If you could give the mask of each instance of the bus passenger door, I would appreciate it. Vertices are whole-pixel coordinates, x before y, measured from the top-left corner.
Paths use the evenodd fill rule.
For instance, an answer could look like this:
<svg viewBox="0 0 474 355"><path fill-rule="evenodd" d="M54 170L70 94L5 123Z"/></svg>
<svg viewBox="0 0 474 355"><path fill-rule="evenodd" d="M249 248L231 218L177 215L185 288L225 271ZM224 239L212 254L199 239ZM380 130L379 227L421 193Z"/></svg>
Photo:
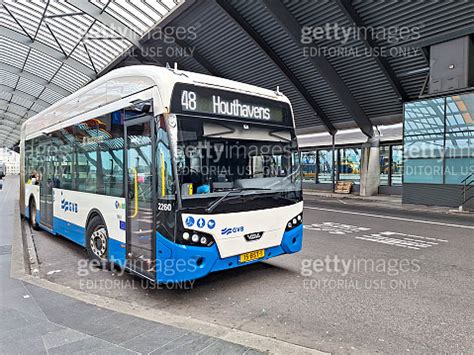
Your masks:
<svg viewBox="0 0 474 355"><path fill-rule="evenodd" d="M50 154L45 154L43 164L39 170L40 178L40 223L45 226L52 229L53 211L53 187L54 169L51 158Z"/></svg>
<svg viewBox="0 0 474 355"><path fill-rule="evenodd" d="M154 280L155 256L155 213L154 206L155 194L154 183L156 179L154 157L154 122L151 114L147 113L138 118L125 121L125 145L126 152L125 156L126 164L126 205L127 219L126 224L127 238L127 266L134 271L146 277Z"/></svg>

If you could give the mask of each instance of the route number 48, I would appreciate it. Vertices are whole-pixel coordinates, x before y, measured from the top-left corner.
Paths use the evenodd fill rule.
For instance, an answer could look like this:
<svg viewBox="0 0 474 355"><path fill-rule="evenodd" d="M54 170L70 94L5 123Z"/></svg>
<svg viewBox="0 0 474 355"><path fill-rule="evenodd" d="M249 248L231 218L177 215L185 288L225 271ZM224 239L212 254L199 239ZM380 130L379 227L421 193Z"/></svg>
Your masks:
<svg viewBox="0 0 474 355"><path fill-rule="evenodd" d="M182 94L181 101L182 107L186 110L196 110L196 93L192 91L184 90L183 89Z"/></svg>

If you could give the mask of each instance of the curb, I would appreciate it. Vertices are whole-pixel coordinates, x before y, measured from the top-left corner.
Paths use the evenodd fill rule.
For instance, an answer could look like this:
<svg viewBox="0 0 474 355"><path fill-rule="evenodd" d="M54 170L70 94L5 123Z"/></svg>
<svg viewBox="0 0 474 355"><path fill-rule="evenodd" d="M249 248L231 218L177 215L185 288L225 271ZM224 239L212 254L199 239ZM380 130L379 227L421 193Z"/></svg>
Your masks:
<svg viewBox="0 0 474 355"><path fill-rule="evenodd" d="M34 285L102 308L140 318L213 337L272 354L328 354L318 350L237 329L196 319L191 317L180 316L154 308L152 313L149 308L103 296L92 294L74 289L31 275L29 264L30 260L38 260L32 255L28 255L29 250L35 251L27 246L32 244L28 240L27 232L23 234L21 218L17 218L14 228L15 232L12 244L12 253L11 276L15 278Z"/></svg>

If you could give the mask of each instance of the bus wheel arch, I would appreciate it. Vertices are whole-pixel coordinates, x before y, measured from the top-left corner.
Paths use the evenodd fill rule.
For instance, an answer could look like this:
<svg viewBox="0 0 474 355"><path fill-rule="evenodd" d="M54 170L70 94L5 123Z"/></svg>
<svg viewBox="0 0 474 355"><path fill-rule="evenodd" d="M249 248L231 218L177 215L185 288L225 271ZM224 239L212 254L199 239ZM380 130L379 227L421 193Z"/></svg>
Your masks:
<svg viewBox="0 0 474 355"><path fill-rule="evenodd" d="M105 220L100 212L96 210L92 210L89 214L86 225L85 234L85 246L91 260L97 261L102 264L107 262L108 256L109 237L108 230L106 225Z"/></svg>
<svg viewBox="0 0 474 355"><path fill-rule="evenodd" d="M37 206L36 201L32 193L29 198L28 206L29 210L29 223L31 227L35 230L39 230L39 227L37 219Z"/></svg>

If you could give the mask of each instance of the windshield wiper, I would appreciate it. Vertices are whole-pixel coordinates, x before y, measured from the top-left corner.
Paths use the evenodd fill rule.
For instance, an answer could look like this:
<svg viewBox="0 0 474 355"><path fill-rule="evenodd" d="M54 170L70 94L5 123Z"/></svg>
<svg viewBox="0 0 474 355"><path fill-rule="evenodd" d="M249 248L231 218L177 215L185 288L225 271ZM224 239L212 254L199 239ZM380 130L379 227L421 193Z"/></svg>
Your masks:
<svg viewBox="0 0 474 355"><path fill-rule="evenodd" d="M234 189L229 191L224 195L207 207L205 211L208 213L210 213L233 193L238 192L236 193L240 193L244 191L260 191L265 190L267 191L272 189L264 188L237 188L239 189ZM231 196L234 197L241 197L241 195L237 195L239 196Z"/></svg>

